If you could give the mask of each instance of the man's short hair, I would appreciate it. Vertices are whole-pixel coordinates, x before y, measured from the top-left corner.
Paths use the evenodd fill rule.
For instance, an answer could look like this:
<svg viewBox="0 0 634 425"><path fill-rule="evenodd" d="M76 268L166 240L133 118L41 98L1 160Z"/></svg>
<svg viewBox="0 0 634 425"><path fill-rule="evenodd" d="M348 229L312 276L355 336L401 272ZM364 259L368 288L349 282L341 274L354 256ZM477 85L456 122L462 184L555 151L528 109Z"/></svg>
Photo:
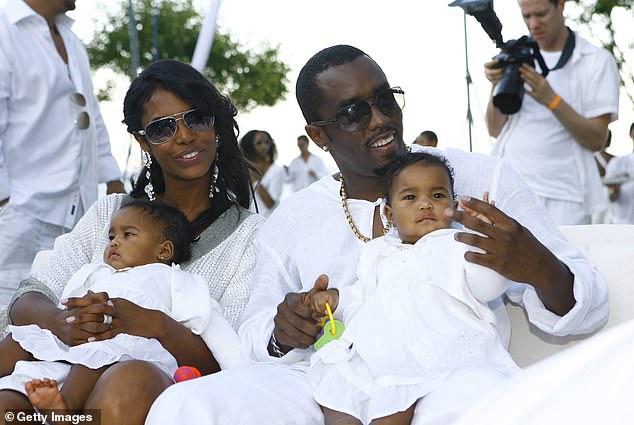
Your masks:
<svg viewBox="0 0 634 425"><path fill-rule="evenodd" d="M420 135L425 137L433 141L438 142L438 138L435 132L434 132L430 130L422 131Z"/></svg>
<svg viewBox="0 0 634 425"><path fill-rule="evenodd" d="M296 85L296 97L301 110L304 117L308 123L322 119L317 111L321 104L322 94L317 86L316 81L316 76L332 67L348 63L363 55L367 55L359 49L348 45L336 45L321 50L308 60L301 70L298 77Z"/></svg>
<svg viewBox="0 0 634 425"><path fill-rule="evenodd" d="M305 135L301 135L297 137L298 142L300 140L306 141L304 142L309 143L309 140L307 136Z"/></svg>

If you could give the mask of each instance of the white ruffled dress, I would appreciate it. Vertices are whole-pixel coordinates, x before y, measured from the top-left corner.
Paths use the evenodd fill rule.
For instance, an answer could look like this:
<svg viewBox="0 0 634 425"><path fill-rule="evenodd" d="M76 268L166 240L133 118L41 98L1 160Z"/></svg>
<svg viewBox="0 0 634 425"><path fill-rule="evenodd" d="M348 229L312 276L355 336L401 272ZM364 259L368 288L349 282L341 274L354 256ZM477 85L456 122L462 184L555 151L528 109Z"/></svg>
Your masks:
<svg viewBox="0 0 634 425"><path fill-rule="evenodd" d="M493 368L510 374L519 370L503 345L495 328L495 316L485 302L498 298L509 285L503 277L489 269L466 262L463 256L468 247L454 240L455 229L442 229L426 235L413 245L403 245L394 232L370 242L363 249L358 269L359 281L354 285L340 289L340 303L334 316L343 320L346 328L341 338L328 344L312 356L309 378L315 386L314 397L320 405L355 416L365 424L374 419L405 410L434 389L452 371L461 366Z"/></svg>
<svg viewBox="0 0 634 425"><path fill-rule="evenodd" d="M196 334L202 334L209 326L212 313L212 301L207 284L203 278L195 274L182 271L178 265L153 264L117 270L106 264L86 264L75 273L64 290L61 299L82 296L89 290L96 292L107 292L110 298L124 298L148 309L159 310L188 327ZM119 334L109 340L90 342L71 347L65 344L50 331L35 325L9 326L6 332L26 350L33 354L40 361L18 362L12 375L0 379L0 388L14 388L22 393L25 380L46 377L63 380L70 366L64 362L79 364L94 369L121 361L136 359L153 362L171 377L178 366L176 360L156 339L123 334ZM59 308L64 308L60 303Z"/></svg>

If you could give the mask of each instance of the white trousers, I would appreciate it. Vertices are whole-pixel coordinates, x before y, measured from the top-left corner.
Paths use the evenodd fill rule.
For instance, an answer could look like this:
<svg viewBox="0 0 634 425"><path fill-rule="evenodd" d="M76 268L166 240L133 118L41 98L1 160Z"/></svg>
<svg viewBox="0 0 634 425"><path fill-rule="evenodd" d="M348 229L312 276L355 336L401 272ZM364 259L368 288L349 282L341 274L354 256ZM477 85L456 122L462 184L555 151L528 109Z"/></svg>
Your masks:
<svg viewBox="0 0 634 425"><path fill-rule="evenodd" d="M585 212L584 207L582 203L540 197L552 219L558 225L571 225L592 224L592 215Z"/></svg>
<svg viewBox="0 0 634 425"><path fill-rule="evenodd" d="M145 425L193 424L210 425L323 425L323 415L319 406L313 399L311 386L306 379L305 372L270 363L248 363L234 369L176 384L166 390L154 403L146 419ZM491 390L509 378L494 370L477 368L460 368L450 375L443 386L433 393L418 401L412 425L449 425Z"/></svg>
<svg viewBox="0 0 634 425"><path fill-rule="evenodd" d="M37 252L44 249L51 249L55 238L69 230L64 227L43 222L22 212L8 203L0 209L0 305L8 305L21 280L28 277L33 260Z"/></svg>

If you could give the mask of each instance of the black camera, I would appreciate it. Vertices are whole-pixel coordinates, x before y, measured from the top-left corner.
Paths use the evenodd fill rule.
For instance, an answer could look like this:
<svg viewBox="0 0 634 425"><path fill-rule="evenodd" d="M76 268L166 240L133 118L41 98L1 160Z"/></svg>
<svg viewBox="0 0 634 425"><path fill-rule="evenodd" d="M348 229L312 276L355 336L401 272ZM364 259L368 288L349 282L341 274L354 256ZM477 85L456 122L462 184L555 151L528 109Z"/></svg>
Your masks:
<svg viewBox="0 0 634 425"><path fill-rule="evenodd" d="M513 114L519 111L522 103L524 92L524 81L520 78L519 67L523 62L534 68L535 59L541 67L544 78L548 73L548 69L546 65L535 40L528 36L523 36L518 39L510 40L504 42L501 34L502 26L493 8L493 0L456 0L448 6L458 6L464 9L465 13L475 17L485 31L502 52L493 58L499 60L498 67L504 68L503 76L495 88L493 95L493 105L505 114Z"/></svg>

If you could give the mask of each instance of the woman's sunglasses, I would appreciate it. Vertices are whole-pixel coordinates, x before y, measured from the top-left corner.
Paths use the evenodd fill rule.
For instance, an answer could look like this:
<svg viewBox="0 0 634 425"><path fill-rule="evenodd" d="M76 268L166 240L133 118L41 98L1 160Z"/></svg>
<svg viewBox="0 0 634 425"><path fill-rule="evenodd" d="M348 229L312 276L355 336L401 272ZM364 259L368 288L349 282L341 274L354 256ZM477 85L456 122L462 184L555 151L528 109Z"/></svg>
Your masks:
<svg viewBox="0 0 634 425"><path fill-rule="evenodd" d="M176 134L178 130L178 121L182 120L186 127L192 130L199 132L206 131L212 128L215 120L214 116L195 109L190 110L178 113L152 121L146 126L144 130L138 130L137 133L145 137L151 143L155 145L163 144L171 140Z"/></svg>
<svg viewBox="0 0 634 425"><path fill-rule="evenodd" d="M379 92L370 98L344 107L339 110L335 113L335 118L327 120L311 122L310 125L323 126L332 124L336 124L340 129L347 132L352 132L366 129L370 122L372 115L372 105L376 105L381 112L386 115L392 117L401 111L405 104L404 91L399 87L392 87Z"/></svg>

